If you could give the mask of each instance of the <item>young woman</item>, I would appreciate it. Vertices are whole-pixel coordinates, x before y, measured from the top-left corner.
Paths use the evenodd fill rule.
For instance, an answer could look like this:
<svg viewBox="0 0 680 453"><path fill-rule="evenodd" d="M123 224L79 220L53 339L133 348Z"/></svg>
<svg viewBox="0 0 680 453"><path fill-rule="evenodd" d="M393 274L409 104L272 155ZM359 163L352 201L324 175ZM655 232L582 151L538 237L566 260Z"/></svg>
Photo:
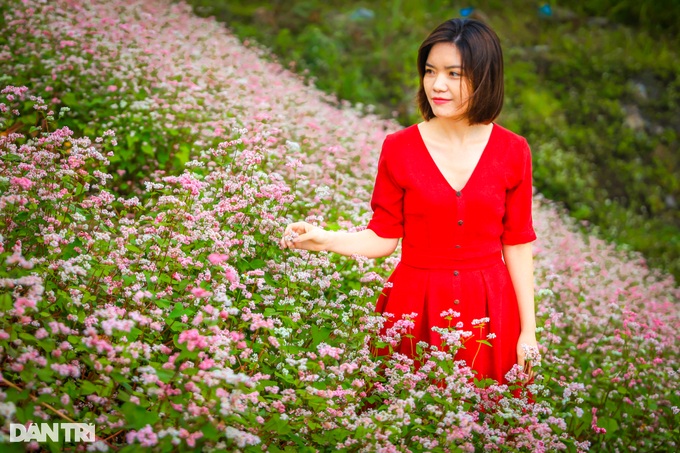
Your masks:
<svg viewBox="0 0 680 453"><path fill-rule="evenodd" d="M413 341L403 340L396 349L412 357L418 340L441 347L441 338L432 328L454 326L473 333L456 356L474 369L479 379L489 377L505 383L505 374L517 363L531 373L529 364L525 362L525 346L536 347L533 278L532 242L536 238L532 222L532 170L530 149L525 139L494 123L501 110L504 96L502 51L497 35L481 21L454 18L438 26L420 46L417 63L420 76L420 86L417 99L424 121L387 136L382 147L371 205L373 216L366 229L359 232L331 232L301 221L286 226L282 247L379 257L390 255L402 237L402 256L377 304L376 311L393 314L386 327L405 316L413 320ZM461 314L450 321L441 315L453 312Z"/></svg>

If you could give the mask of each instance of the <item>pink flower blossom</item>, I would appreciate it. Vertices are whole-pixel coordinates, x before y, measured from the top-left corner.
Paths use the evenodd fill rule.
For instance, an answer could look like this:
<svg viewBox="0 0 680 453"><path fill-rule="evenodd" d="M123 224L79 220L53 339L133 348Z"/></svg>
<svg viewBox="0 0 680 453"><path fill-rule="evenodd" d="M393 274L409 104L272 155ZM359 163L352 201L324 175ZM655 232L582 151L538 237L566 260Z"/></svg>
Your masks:
<svg viewBox="0 0 680 453"><path fill-rule="evenodd" d="M192 288L191 291L192 295L193 295L198 298L203 298L208 297L212 295L212 293L200 287L195 287L197 288Z"/></svg>
<svg viewBox="0 0 680 453"><path fill-rule="evenodd" d="M29 190L34 184L34 182L27 178L23 177L14 177L10 179L10 184L13 186L17 186L25 190Z"/></svg>
<svg viewBox="0 0 680 453"><path fill-rule="evenodd" d="M183 331L178 338L178 343L182 344L186 343L188 351L192 351L195 349L205 349L208 345L207 338L199 334L198 330L192 329L187 331Z"/></svg>
<svg viewBox="0 0 680 453"><path fill-rule="evenodd" d="M209 260L211 264L216 265L221 263L229 259L229 254L212 253L208 255L208 260Z"/></svg>

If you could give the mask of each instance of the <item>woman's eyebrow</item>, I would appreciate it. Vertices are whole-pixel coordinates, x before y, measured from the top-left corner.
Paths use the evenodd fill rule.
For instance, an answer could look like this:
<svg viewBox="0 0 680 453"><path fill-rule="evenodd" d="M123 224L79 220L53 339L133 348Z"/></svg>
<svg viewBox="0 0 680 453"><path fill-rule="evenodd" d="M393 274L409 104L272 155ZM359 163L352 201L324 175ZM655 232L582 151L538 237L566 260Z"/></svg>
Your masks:
<svg viewBox="0 0 680 453"><path fill-rule="evenodd" d="M457 68L459 69L463 67L460 65L451 65L449 66L445 66L445 69L452 69ZM426 62L425 65L426 67L430 67L434 68L435 66L431 64Z"/></svg>

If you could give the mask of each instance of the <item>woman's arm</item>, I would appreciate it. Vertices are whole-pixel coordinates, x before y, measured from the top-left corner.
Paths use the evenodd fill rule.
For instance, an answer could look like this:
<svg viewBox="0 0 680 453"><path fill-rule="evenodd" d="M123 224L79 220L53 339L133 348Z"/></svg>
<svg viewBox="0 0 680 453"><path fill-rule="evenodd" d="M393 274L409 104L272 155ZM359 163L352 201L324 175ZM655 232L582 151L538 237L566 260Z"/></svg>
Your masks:
<svg viewBox="0 0 680 453"><path fill-rule="evenodd" d="M357 232L340 232L328 231L305 222L295 222L287 226L280 244L284 248L293 248L316 251L331 251L345 256L358 255L374 258L387 256L394 252L398 244L399 238L383 238L379 236L371 229L367 229Z"/></svg>
<svg viewBox="0 0 680 453"><path fill-rule="evenodd" d="M520 336L517 347L518 363L521 367L525 367L525 354L521 344L525 344L531 347L537 347L536 334L536 325L534 299L534 277L532 244L529 243L514 245L503 245L503 256L511 278L514 287L518 302L520 318L521 328Z"/></svg>

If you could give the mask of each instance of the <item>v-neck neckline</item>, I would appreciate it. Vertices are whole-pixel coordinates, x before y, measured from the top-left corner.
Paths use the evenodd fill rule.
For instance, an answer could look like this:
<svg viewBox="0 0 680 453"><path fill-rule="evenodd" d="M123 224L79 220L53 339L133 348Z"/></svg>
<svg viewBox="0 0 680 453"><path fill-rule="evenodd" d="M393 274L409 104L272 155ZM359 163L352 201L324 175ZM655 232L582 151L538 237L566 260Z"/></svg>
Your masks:
<svg viewBox="0 0 680 453"><path fill-rule="evenodd" d="M479 158L475 166L461 189L454 188L445 176L435 161L426 145L418 124L413 125L415 126L421 144L426 154L436 171L448 187L456 193L460 193L467 187L474 176L483 159L496 131L497 127L495 123L492 123L492 130Z"/></svg>

